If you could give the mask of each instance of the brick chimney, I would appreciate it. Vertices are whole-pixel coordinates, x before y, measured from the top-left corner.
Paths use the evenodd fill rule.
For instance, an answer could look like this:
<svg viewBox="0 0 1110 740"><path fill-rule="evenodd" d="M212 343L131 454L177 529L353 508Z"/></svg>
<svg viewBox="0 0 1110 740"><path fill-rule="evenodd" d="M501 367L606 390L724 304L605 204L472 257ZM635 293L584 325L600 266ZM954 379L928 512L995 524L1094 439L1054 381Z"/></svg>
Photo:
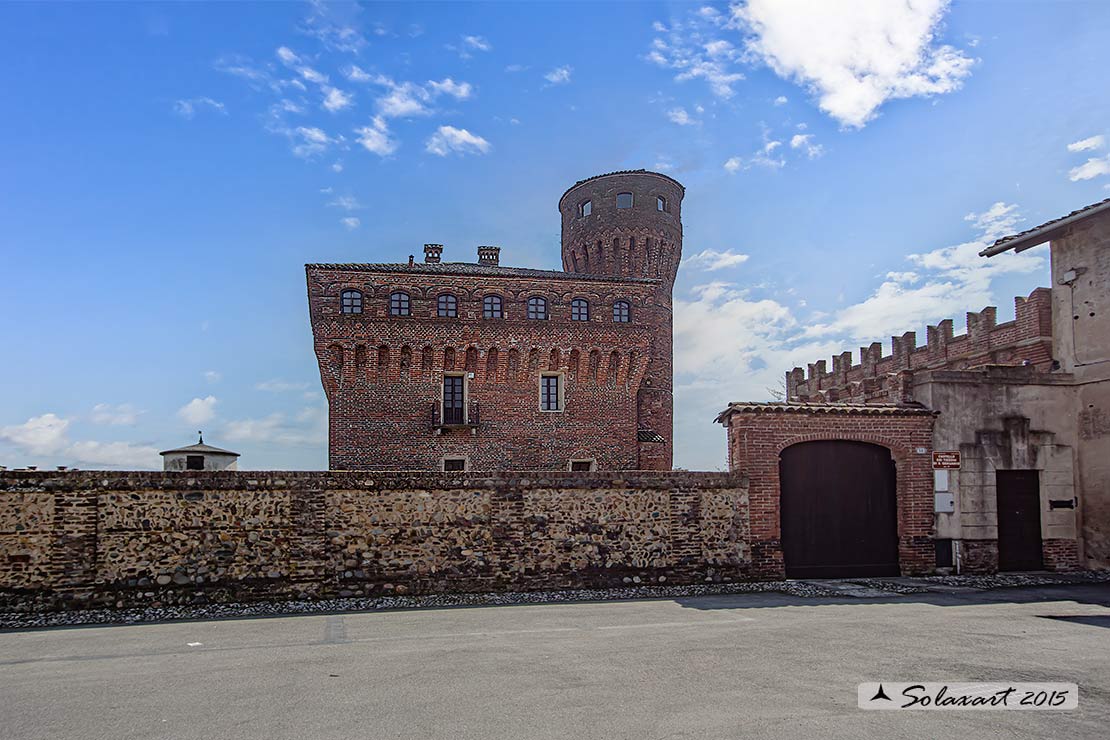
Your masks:
<svg viewBox="0 0 1110 740"><path fill-rule="evenodd" d="M425 263L430 264L440 263L443 249L443 245L437 244L424 244Z"/></svg>
<svg viewBox="0 0 1110 740"><path fill-rule="evenodd" d="M499 257L500 247L494 246L479 246L477 250L479 264L494 266L499 266Z"/></svg>

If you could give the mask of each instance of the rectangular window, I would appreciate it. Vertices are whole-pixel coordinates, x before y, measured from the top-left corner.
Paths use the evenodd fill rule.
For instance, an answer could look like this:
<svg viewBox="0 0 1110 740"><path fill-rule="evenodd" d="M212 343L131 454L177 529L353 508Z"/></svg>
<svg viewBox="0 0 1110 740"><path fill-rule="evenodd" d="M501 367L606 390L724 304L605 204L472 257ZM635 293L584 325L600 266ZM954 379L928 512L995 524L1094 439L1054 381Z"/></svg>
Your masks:
<svg viewBox="0 0 1110 740"><path fill-rule="evenodd" d="M188 455L186 458L186 470L204 470L204 457L201 455Z"/></svg>
<svg viewBox="0 0 1110 740"><path fill-rule="evenodd" d="M540 407L542 411L562 411L562 401L560 391L560 387L561 375L541 375L541 403Z"/></svg>
<svg viewBox="0 0 1110 740"><path fill-rule="evenodd" d="M404 292L393 292L390 297L390 312L392 316L409 316L411 304L409 294Z"/></svg>
<svg viewBox="0 0 1110 740"><path fill-rule="evenodd" d="M594 470L594 461L591 459L585 459L581 460L570 460L570 472L588 472Z"/></svg>
<svg viewBox="0 0 1110 740"><path fill-rule="evenodd" d="M448 472L460 472L466 470L466 458L443 458L443 471Z"/></svg>
<svg viewBox="0 0 1110 740"><path fill-rule="evenodd" d="M443 424L464 424L464 377L460 375L446 375L443 380Z"/></svg>
<svg viewBox="0 0 1110 740"><path fill-rule="evenodd" d="M502 299L498 296L485 296L483 303L483 317L489 319L498 319L503 318Z"/></svg>

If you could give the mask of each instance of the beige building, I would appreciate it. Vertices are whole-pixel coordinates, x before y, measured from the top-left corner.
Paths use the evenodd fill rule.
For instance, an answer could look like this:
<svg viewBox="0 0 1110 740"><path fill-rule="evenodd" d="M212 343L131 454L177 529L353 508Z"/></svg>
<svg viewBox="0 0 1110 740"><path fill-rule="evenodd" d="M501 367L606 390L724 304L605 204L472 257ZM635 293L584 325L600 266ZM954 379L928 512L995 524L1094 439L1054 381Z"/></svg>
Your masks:
<svg viewBox="0 0 1110 740"><path fill-rule="evenodd" d="M163 451L159 453L163 458L163 471L205 471L236 470L240 454L205 444L200 434L198 443L184 447Z"/></svg>
<svg viewBox="0 0 1110 740"><path fill-rule="evenodd" d="M1110 198L1022 233L1000 240L980 254L989 257L1011 250L1018 252L1049 242L1052 283L1052 315L1053 357L1059 368L1055 371L1065 376L1065 392L1051 395L1060 402L1046 412L1072 433L1074 487L1079 503L1080 557L1089 568L1110 568Z"/></svg>
<svg viewBox="0 0 1110 740"><path fill-rule="evenodd" d="M889 404L927 409L937 414L932 434L935 567L968 572L1110 568L1110 199L1002 240L980 253L984 258L1050 243L1052 286L1015 299L1015 319L997 324L995 307L967 314L967 333L955 336L951 319L928 327L926 343L918 347L914 331L891 339L891 355L883 356L880 342L859 349L860 364L853 365L851 351L833 357L831 372L823 360L786 373L787 402L825 406Z"/></svg>

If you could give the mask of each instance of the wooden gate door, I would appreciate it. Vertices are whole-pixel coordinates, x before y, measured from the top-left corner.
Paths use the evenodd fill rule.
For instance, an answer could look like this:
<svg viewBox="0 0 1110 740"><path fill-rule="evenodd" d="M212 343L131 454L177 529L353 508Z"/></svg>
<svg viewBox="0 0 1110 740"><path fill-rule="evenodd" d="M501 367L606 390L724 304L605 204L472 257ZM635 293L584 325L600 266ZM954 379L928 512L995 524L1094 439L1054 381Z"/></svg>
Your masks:
<svg viewBox="0 0 1110 740"><path fill-rule="evenodd" d="M897 525L896 471L888 449L878 445L852 441L817 441L797 444L784 449L780 457L780 524L786 576L792 578L869 577L899 575Z"/></svg>
<svg viewBox="0 0 1110 740"><path fill-rule="evenodd" d="M998 470L996 475L998 530L999 570L1006 571L1043 569L1040 514L1039 475L1037 470Z"/></svg>

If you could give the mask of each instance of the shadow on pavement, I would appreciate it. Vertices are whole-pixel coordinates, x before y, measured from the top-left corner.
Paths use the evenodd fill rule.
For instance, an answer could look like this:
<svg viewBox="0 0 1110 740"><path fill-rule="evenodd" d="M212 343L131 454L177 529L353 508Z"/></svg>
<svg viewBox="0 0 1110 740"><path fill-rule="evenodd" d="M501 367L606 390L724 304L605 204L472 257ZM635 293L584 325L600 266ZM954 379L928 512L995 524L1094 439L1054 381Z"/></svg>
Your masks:
<svg viewBox="0 0 1110 740"><path fill-rule="evenodd" d="M817 607L835 605L887 604L927 604L940 607L1011 603L1032 603L1065 601L1110 607L1110 583L1060 584L1023 587L1000 588L992 590L951 590L896 594L890 593L877 596L859 595L826 595L809 597L773 592L727 594L677 598L673 600L682 607L701 610L731 610L782 607ZM1085 617L1077 616L1061 616L1052 618L1110 628L1110 615Z"/></svg>

